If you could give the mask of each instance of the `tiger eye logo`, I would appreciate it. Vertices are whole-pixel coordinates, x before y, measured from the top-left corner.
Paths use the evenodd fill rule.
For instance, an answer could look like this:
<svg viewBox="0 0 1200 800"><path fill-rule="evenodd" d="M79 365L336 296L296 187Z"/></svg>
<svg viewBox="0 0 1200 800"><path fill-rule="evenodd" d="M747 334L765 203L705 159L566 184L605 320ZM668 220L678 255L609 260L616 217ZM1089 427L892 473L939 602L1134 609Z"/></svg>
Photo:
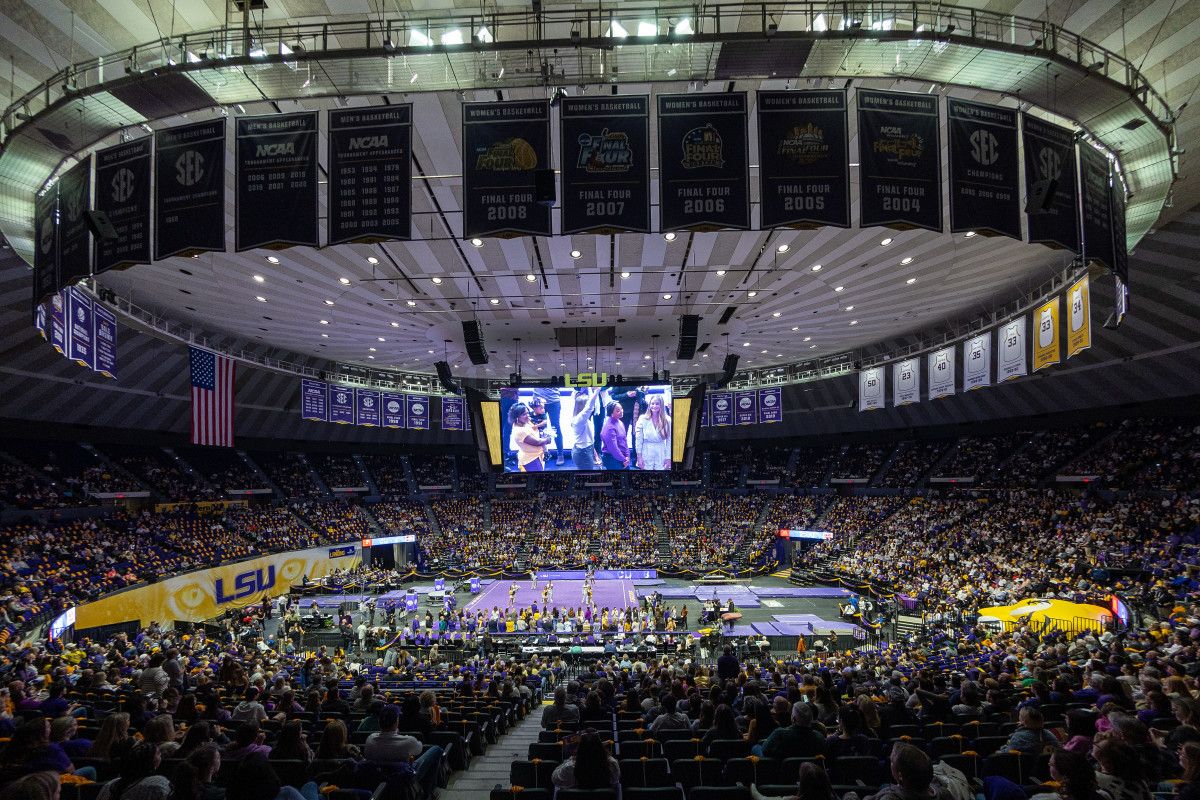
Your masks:
<svg viewBox="0 0 1200 800"><path fill-rule="evenodd" d="M211 595L200 583L191 582L174 588L169 588L166 603L170 614L181 619L192 620L203 616L204 607L211 603Z"/></svg>

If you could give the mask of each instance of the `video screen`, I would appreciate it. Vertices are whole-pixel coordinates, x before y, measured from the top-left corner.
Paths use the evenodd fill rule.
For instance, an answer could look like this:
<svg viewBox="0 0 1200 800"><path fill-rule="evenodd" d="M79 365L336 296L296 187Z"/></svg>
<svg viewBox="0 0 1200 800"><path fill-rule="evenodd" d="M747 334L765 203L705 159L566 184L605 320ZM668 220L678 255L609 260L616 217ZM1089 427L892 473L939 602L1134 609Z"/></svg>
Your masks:
<svg viewBox="0 0 1200 800"><path fill-rule="evenodd" d="M670 385L567 387L522 387L502 389L500 403L504 472L647 470L666 471L671 469L672 443L672 397Z"/></svg>

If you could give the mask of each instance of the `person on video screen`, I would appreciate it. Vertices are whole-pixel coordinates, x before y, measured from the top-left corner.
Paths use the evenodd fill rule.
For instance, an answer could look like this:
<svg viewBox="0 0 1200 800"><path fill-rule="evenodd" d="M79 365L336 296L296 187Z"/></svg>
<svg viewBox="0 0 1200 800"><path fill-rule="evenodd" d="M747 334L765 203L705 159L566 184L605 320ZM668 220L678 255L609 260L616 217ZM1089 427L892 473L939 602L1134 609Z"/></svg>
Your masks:
<svg viewBox="0 0 1200 800"><path fill-rule="evenodd" d="M551 437L538 431L531 421L528 407L523 403L516 403L509 409L508 418L512 426L512 439L516 446L518 470L522 472L543 471L546 446L552 441Z"/></svg>
<svg viewBox="0 0 1200 800"><path fill-rule="evenodd" d="M671 454L671 421L664 398L660 393L647 397L645 413L638 417L635 423L634 431L636 466L642 470L670 470Z"/></svg>
<svg viewBox="0 0 1200 800"><path fill-rule="evenodd" d="M592 419L598 410L600 389L594 387L589 389L583 388L575 389L572 414L572 428L574 436L574 442L571 454L572 466L578 470L592 470L596 468L594 457L595 434Z"/></svg>
<svg viewBox="0 0 1200 800"><path fill-rule="evenodd" d="M628 468L630 461L630 451L628 443L626 427L622 421L623 411L621 403L614 400L606 406L606 418L601 433L603 467L607 470L622 470Z"/></svg>
<svg viewBox="0 0 1200 800"><path fill-rule="evenodd" d="M613 399L621 404L623 413L623 420L627 433L627 445L630 449L631 463L635 463L637 458L636 444L633 440L633 429L639 418L646 409L646 400L645 387L621 387L613 389Z"/></svg>
<svg viewBox="0 0 1200 800"><path fill-rule="evenodd" d="M552 436L555 444L556 462L560 466L564 464L564 444L560 421L561 411L559 388L535 388L531 408L534 422L543 422L547 424L539 426L539 430Z"/></svg>

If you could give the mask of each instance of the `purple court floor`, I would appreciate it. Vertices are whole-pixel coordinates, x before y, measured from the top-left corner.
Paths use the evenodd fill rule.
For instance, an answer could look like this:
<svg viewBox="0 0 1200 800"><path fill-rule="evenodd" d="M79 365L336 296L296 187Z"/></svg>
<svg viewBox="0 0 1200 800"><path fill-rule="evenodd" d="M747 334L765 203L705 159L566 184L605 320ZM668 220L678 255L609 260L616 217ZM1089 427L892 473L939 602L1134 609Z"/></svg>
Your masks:
<svg viewBox="0 0 1200 800"><path fill-rule="evenodd" d="M632 580L602 580L594 583L593 604L598 608L625 608L639 605ZM510 581L500 580L483 587L482 592L464 607L468 612L496 607L503 609L510 607L509 598ZM584 605L582 580L560 580L553 582L553 594L549 605L561 608L580 607ZM539 581L535 589L529 580L517 580L518 589L515 599L515 607L530 607L536 602L540 608L543 604L542 591L546 585L546 581Z"/></svg>

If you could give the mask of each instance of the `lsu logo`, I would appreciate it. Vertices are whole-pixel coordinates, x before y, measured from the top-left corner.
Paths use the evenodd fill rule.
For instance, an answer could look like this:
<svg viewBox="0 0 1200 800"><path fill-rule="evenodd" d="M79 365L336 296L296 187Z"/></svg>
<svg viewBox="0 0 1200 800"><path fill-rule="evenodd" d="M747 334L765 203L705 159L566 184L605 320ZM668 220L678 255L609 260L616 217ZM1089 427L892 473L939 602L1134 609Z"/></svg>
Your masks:
<svg viewBox="0 0 1200 800"><path fill-rule="evenodd" d="M683 157L681 163L683 169L708 168L722 169L725 164L723 157L723 141L719 133L711 123L707 123L702 127L691 129L684 136L682 142Z"/></svg>
<svg viewBox="0 0 1200 800"><path fill-rule="evenodd" d="M348 147L349 151L380 148L385 148L389 146L388 135L377 135L373 136L350 137Z"/></svg>
<svg viewBox="0 0 1200 800"><path fill-rule="evenodd" d="M132 171L127 168L121 168L113 177L111 183L111 197L114 202L121 203L130 199L134 191L135 183L135 179Z"/></svg>
<svg viewBox="0 0 1200 800"><path fill-rule="evenodd" d="M632 166L633 158L627 134L623 132L613 132L605 129L599 134L581 133L578 139L579 151L576 167L590 173L626 173Z"/></svg>
<svg viewBox="0 0 1200 800"><path fill-rule="evenodd" d="M179 155L175 162L176 180L180 185L189 187L197 185L205 176L205 157L196 150L188 150Z"/></svg>
<svg viewBox="0 0 1200 800"><path fill-rule="evenodd" d="M256 147L255 157L257 158L287 155L295 155L295 142L279 142L281 143L258 144Z"/></svg>
<svg viewBox="0 0 1200 800"><path fill-rule="evenodd" d="M986 166L994 164L999 159L999 148L998 141L992 133L984 129L979 129L970 134L971 154L973 159L981 165Z"/></svg>
<svg viewBox="0 0 1200 800"><path fill-rule="evenodd" d="M607 385L608 381L608 373L581 373L577 374L573 377L569 373L563 375L564 386L569 388L574 387L593 387L598 388Z"/></svg>
<svg viewBox="0 0 1200 800"><path fill-rule="evenodd" d="M233 580L233 594L226 594L224 579L219 577L215 581L215 598L218 605L224 604L260 594L270 589L275 585L276 579L275 565L271 564L266 570L256 569L239 574Z"/></svg>

